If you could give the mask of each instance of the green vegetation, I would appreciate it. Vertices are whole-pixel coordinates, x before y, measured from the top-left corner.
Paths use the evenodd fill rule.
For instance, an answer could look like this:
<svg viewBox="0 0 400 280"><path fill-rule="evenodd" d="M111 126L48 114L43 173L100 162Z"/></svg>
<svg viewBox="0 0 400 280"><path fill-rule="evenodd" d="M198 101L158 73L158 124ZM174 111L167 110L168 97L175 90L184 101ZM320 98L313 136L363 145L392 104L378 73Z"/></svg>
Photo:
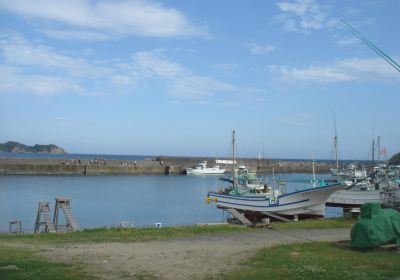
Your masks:
<svg viewBox="0 0 400 280"><path fill-rule="evenodd" d="M65 151L54 144L44 145L35 144L34 146L29 146L13 141L8 141L8 142L0 144L0 151L11 152L32 153L65 153Z"/></svg>
<svg viewBox="0 0 400 280"><path fill-rule="evenodd" d="M355 219L345 218L334 218L330 219L310 220L304 220L296 222L280 222L272 223L272 228L279 229L320 229L343 228L350 228L356 221Z"/></svg>
<svg viewBox="0 0 400 280"><path fill-rule="evenodd" d="M75 279L94 279L83 272L82 268L76 265L65 264L56 262L51 262L43 258L41 258L33 254L31 250L0 245L0 279L5 280L15 280L24 279L37 280L56 279L60 280Z"/></svg>
<svg viewBox="0 0 400 280"><path fill-rule="evenodd" d="M90 243L113 242L129 242L155 240L159 240L169 238L173 238L186 237L199 234L213 234L233 232L244 231L251 231L252 229L236 225L206 225L204 226L170 227L156 228L135 228L131 229L113 228L109 229L105 228L92 229L60 234L61 233L38 234L24 234L16 235L4 234L0 235L0 240L11 241L26 242L38 244L54 244L77 243Z"/></svg>
<svg viewBox="0 0 400 280"><path fill-rule="evenodd" d="M234 232L241 232L258 230L236 225L223 224L219 225L207 225L179 227L147 228L105 228L87 229L80 231L60 234L56 233L42 234L22 234L18 235L0 234L0 240L18 241L25 242L43 244L87 243L110 242L129 242L155 240L170 238L188 237L193 235L202 234L214 234ZM339 218L334 219L306 220L295 222L280 222L272 223L271 227L275 229L319 229L342 228L349 228L357 221L353 219Z"/></svg>
<svg viewBox="0 0 400 280"><path fill-rule="evenodd" d="M392 156L389 160L389 164L400 164L400 152Z"/></svg>
<svg viewBox="0 0 400 280"><path fill-rule="evenodd" d="M325 242L314 242L312 243L307 243L284 245L268 248L260 250L255 257L247 261L242 269L224 275L223 278L228 279L326 279L397 279L400 275L400 254L392 252L373 250L365 252L353 250L347 247Z"/></svg>

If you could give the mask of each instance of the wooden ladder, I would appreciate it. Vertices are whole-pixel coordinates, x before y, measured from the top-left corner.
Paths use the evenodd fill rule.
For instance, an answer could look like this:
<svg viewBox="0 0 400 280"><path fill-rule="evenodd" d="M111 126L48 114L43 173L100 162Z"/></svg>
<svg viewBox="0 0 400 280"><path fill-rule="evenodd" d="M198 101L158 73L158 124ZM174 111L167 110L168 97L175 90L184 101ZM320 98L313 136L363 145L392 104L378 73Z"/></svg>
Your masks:
<svg viewBox="0 0 400 280"><path fill-rule="evenodd" d="M53 222L51 220L50 213L49 202L39 202L38 206L36 222L35 223L35 233L40 233L40 230L41 226L45 226L44 232L53 232L57 231L55 230ZM41 220L43 215L44 221Z"/></svg>
<svg viewBox="0 0 400 280"><path fill-rule="evenodd" d="M74 231L78 229L79 229L79 227L74 218L70 207L70 199L66 198L56 198L56 202L53 221L56 230L58 231L59 229L62 225L59 225L59 211L60 207L63 211L64 215L65 215L67 224L63 226L65 226L68 232L69 231Z"/></svg>

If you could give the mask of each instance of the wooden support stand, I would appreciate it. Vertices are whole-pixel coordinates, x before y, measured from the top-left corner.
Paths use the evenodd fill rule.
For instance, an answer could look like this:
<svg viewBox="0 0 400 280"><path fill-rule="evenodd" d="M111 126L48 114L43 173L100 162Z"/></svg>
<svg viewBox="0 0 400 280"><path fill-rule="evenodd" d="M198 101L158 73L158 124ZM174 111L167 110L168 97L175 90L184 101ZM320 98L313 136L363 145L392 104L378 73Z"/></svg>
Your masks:
<svg viewBox="0 0 400 280"><path fill-rule="evenodd" d="M22 232L21 229L21 221L10 221L10 224L9 229L10 233L14 233L19 234ZM12 230L12 226L15 225L15 231Z"/></svg>
<svg viewBox="0 0 400 280"><path fill-rule="evenodd" d="M39 202L38 206L36 222L35 223L35 228L34 233L40 233L41 231L41 227L44 226L44 232L55 232L54 225L51 220L50 215L49 202ZM42 221L42 217L43 215L43 219Z"/></svg>
<svg viewBox="0 0 400 280"><path fill-rule="evenodd" d="M242 224L247 226L251 226L254 224L251 221L246 218L244 214L241 213L235 209L231 208L227 208L226 210Z"/></svg>
<svg viewBox="0 0 400 280"><path fill-rule="evenodd" d="M70 206L70 199L66 198L56 198L56 201L54 215L53 221L55 228L56 231L59 231L64 228L67 231L74 231L78 229L79 227L75 221L73 217L72 212ZM64 214L66 218L66 225L59 225L59 211L60 207L62 209Z"/></svg>

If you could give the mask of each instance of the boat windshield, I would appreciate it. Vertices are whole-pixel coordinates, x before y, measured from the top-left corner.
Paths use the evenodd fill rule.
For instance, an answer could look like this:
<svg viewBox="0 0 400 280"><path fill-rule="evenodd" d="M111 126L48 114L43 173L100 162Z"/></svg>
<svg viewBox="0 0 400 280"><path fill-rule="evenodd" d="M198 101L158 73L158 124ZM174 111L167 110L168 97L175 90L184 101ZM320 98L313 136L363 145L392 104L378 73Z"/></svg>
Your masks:
<svg viewBox="0 0 400 280"><path fill-rule="evenodd" d="M259 182L259 180L257 179L249 179L248 182L248 184L258 184Z"/></svg>

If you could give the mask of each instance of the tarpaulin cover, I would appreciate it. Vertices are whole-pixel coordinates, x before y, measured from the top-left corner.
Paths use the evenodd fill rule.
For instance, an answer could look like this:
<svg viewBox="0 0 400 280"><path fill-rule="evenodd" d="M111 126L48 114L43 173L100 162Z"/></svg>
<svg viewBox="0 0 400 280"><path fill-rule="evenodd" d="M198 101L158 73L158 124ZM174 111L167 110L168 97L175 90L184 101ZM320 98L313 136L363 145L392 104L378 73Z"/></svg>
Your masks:
<svg viewBox="0 0 400 280"><path fill-rule="evenodd" d="M395 241L400 246L400 212L393 209L382 209L379 203L366 203L361 206L361 218L353 226L351 230L351 246L359 248L369 248L382 245L390 241Z"/></svg>

